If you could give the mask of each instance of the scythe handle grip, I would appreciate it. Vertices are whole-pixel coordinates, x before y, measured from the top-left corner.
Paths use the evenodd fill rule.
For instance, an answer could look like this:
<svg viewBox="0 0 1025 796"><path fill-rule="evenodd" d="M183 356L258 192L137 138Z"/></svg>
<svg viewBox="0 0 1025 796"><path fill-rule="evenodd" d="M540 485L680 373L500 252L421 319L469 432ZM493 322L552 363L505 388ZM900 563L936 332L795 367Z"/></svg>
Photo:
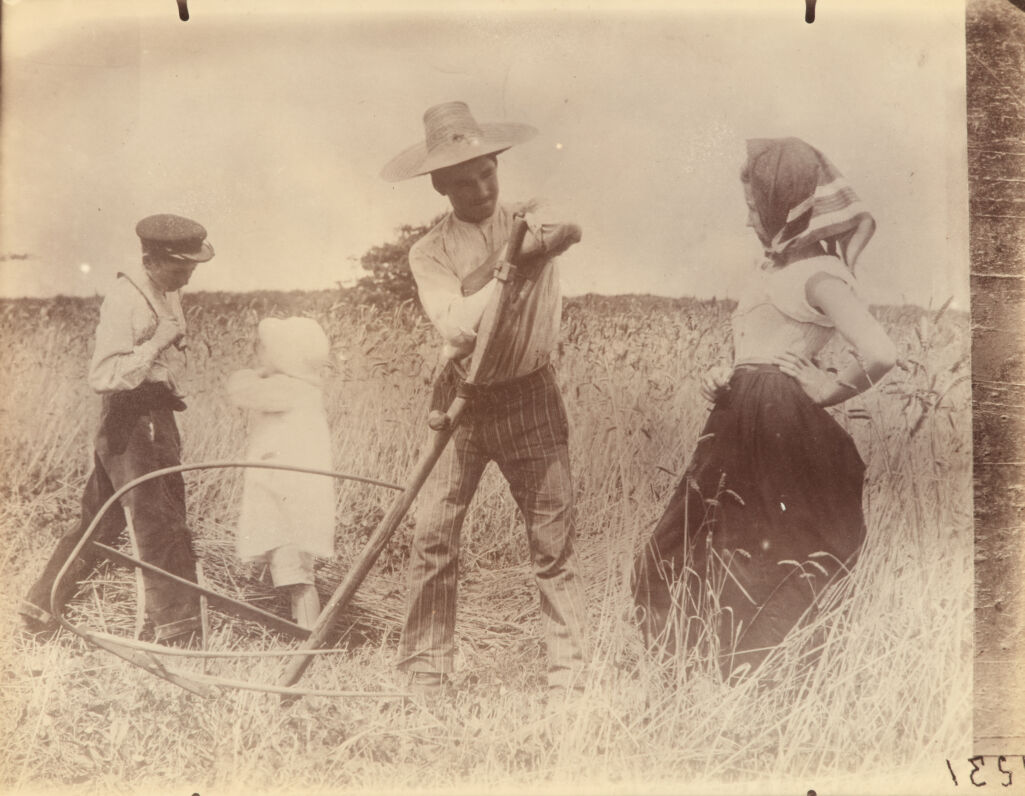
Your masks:
<svg viewBox="0 0 1025 796"><path fill-rule="evenodd" d="M523 215L518 214L514 216L514 222L507 245L506 254L506 260L513 264L516 264L520 256L528 227L527 223Z"/></svg>

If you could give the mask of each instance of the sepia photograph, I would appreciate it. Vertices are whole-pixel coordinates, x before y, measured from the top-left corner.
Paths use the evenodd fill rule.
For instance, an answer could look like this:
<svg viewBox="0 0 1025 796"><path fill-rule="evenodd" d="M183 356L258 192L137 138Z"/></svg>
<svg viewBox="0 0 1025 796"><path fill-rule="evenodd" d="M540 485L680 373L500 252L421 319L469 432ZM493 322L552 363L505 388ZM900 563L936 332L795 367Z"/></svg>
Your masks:
<svg viewBox="0 0 1025 796"><path fill-rule="evenodd" d="M1021 694L1022 621L1019 436L1020 314L1022 141L1025 13L1008 0L739 0L728 2L386 2L366 7L323 0L3 0L0 141L0 573L0 792L18 794L674 793L930 794L1025 783L1025 729L1008 708Z"/></svg>

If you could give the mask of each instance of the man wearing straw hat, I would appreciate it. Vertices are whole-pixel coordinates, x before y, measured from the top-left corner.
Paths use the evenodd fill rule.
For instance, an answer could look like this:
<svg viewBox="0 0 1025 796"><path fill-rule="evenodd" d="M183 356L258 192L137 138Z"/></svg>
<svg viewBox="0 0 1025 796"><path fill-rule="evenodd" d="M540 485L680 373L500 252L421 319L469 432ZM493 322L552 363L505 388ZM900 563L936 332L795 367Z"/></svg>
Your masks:
<svg viewBox="0 0 1025 796"><path fill-rule="evenodd" d="M561 297L556 266L541 267L581 238L575 225L530 225L520 265L533 270L536 281L496 354L496 363L475 395L425 487L410 556L408 603L399 646L399 669L409 673L411 690L428 695L446 690L453 666L459 538L466 511L489 461L496 461L525 520L534 575L540 591L542 620L548 655L548 682L551 689L579 688L584 659L586 610L573 547L573 492L569 462L567 417L550 359L557 343L561 317ZM423 308L443 338L443 357L448 360L438 385L452 385L465 375L481 316L499 285L492 274L511 231L517 208L498 202L498 154L538 133L529 125L510 123L477 124L465 102L449 102L429 108L424 115L425 139L394 157L380 173L385 180L396 181L429 174L435 190L448 199L452 210L410 249L409 260ZM436 388L432 408L445 409L454 392Z"/></svg>
<svg viewBox="0 0 1025 796"><path fill-rule="evenodd" d="M50 609L59 611L98 557L86 546L62 580L51 607L51 592L57 576L105 502L122 486L151 471L180 465L180 439L173 413L185 409L180 386L186 359L184 342L185 320L179 295L197 266L215 256L202 224L170 213L145 217L135 227L142 247L142 266L119 273L101 307L89 377L89 385L102 396L101 423L95 439L94 466L83 493L81 522L63 535L18 611L30 632L50 632L58 625ZM93 540L111 545L126 525L127 514L140 558L177 576L196 582L196 561L186 520L184 483L180 472L147 481L125 493L100 521ZM154 639L160 643L183 646L192 644L200 626L198 593L159 577L144 572L146 611L154 623Z"/></svg>

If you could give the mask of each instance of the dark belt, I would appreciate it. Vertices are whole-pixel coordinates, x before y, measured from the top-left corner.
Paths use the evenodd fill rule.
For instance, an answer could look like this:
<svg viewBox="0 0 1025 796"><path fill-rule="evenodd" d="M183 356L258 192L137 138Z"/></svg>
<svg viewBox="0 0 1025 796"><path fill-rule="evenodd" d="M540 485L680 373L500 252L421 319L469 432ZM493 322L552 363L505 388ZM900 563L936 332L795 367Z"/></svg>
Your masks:
<svg viewBox="0 0 1025 796"><path fill-rule="evenodd" d="M527 374L499 382L482 384L470 384L461 380L457 389L457 394L469 400L478 398L487 400L505 396L511 392L528 388L535 382L542 381L546 372L551 370L551 363L546 361L543 365Z"/></svg>
<svg viewBox="0 0 1025 796"><path fill-rule="evenodd" d="M780 373L779 366L771 363L745 363L734 366L733 374L744 373L767 372L775 372Z"/></svg>
<svg viewBox="0 0 1025 796"><path fill-rule="evenodd" d="M432 411L446 411L457 395L469 401L494 402L508 398L511 393L521 392L531 389L535 382L541 382L552 369L550 361L546 361L542 366L522 376L500 382L477 385L466 383L460 375L453 361L449 360L433 386L430 407Z"/></svg>
<svg viewBox="0 0 1025 796"><path fill-rule="evenodd" d="M173 392L169 386L162 382L144 382L134 389L114 392L104 396L111 411L118 413L139 413L155 409L168 409L174 411L182 411L187 408L185 402Z"/></svg>
<svg viewBox="0 0 1025 796"><path fill-rule="evenodd" d="M104 395L100 435L106 439L106 448L110 453L119 455L125 452L138 420L152 411L183 411L186 407L185 402L172 391L167 384L154 382L146 382L132 390L118 391Z"/></svg>

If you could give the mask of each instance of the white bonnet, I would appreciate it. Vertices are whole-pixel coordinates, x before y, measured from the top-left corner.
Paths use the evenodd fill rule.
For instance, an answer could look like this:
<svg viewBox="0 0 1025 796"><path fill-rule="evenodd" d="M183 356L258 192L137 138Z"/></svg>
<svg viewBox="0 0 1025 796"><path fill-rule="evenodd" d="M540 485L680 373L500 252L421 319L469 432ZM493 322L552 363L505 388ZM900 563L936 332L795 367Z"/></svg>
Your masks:
<svg viewBox="0 0 1025 796"><path fill-rule="evenodd" d="M330 343L323 329L315 319L303 317L290 317L285 319L265 318L259 322L257 333L268 361L278 372L309 381L319 382L321 370L329 358Z"/></svg>

